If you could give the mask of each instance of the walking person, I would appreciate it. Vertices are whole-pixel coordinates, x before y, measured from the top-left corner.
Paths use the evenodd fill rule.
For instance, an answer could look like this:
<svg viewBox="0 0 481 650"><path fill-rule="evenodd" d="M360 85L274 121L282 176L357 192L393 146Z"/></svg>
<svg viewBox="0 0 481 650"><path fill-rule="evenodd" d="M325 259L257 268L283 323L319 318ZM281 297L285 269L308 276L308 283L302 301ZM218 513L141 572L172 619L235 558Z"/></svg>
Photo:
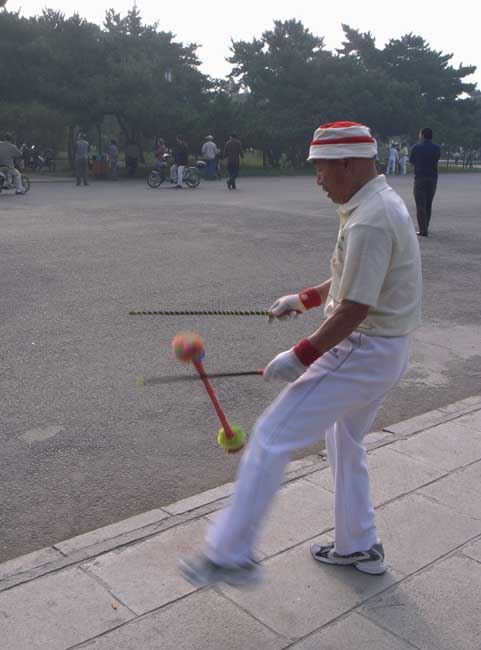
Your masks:
<svg viewBox="0 0 481 650"><path fill-rule="evenodd" d="M391 144L388 151L388 160L386 172L387 175L395 173L399 157L398 151L394 143Z"/></svg>
<svg viewBox="0 0 481 650"><path fill-rule="evenodd" d="M437 187L438 171L438 163L440 158L441 152L440 146L432 142L433 133L431 128L426 127L421 129L419 136L419 142L412 147L409 160L414 167L414 195L416 206L417 219L419 228L417 236L428 237L432 209L432 204Z"/></svg>
<svg viewBox="0 0 481 650"><path fill-rule="evenodd" d="M236 180L239 173L240 165L240 159L243 158L243 152L241 143L236 134L231 134L224 147L223 158L227 160L227 168L229 177L227 181L227 187L231 190L236 190Z"/></svg>
<svg viewBox="0 0 481 650"><path fill-rule="evenodd" d="M218 148L214 141L212 135L208 135L205 142L202 147L201 154L204 159L206 163L206 167L205 176L206 180L215 180L216 174L216 164L217 158Z"/></svg>
<svg viewBox="0 0 481 650"><path fill-rule="evenodd" d="M109 159L110 169L110 176L111 180L118 181L118 165L119 151L116 140L112 139L110 144L107 150L107 154Z"/></svg>
<svg viewBox="0 0 481 650"><path fill-rule="evenodd" d="M79 133L75 144L74 155L76 175L76 185L80 187L82 180L85 187L88 185L87 175L88 177L88 162L89 144L84 134Z"/></svg>
<svg viewBox="0 0 481 650"><path fill-rule="evenodd" d="M318 329L288 350L277 355L264 369L264 379L288 384L255 424L253 435L243 456L232 500L208 531L205 553L197 558L179 562L183 575L195 585L205 585L223 581L237 585L252 581L256 577L255 544L260 526L282 481L284 470L293 452L324 438L335 484L335 541L327 545L311 544L311 555L316 562L337 565L349 565L368 574L382 574L386 568L383 546L377 535L363 438L370 430L377 412L389 392L406 372L411 342L410 334L420 324L421 268L419 247L411 218L403 201L376 170L375 159L377 144L366 126L349 121L322 125L315 131L309 155L316 167L317 183L337 206L340 227L331 263L331 277L319 285L279 298L270 308L271 320L283 320L323 305L326 319Z"/></svg>
<svg viewBox="0 0 481 650"><path fill-rule="evenodd" d="M188 165L188 148L183 136L179 134L176 138L176 144L174 148L174 163L176 167L177 171L177 182L175 187L181 189L183 180L184 170Z"/></svg>

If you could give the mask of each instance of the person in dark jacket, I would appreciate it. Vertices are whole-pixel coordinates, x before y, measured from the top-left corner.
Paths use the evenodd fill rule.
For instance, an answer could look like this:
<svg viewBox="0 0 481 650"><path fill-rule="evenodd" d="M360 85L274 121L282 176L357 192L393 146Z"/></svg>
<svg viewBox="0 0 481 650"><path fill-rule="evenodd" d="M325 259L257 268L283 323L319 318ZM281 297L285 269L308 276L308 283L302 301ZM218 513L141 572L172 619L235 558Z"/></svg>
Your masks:
<svg viewBox="0 0 481 650"><path fill-rule="evenodd" d="M229 189L236 189L236 179L238 175L240 166L240 160L243 156L243 152L241 143L236 134L231 134L224 147L223 158L227 160L227 165L229 177L227 181L227 185Z"/></svg>
<svg viewBox="0 0 481 650"><path fill-rule="evenodd" d="M188 148L183 136L179 134L176 138L176 144L174 148L174 162L177 168L177 181L176 188L182 188L182 183L184 171L184 168L188 166Z"/></svg>
<svg viewBox="0 0 481 650"><path fill-rule="evenodd" d="M125 160L127 171L129 177L134 177L138 166L139 150L138 145L134 141L130 140L127 145L125 153Z"/></svg>
<svg viewBox="0 0 481 650"><path fill-rule="evenodd" d="M440 147L432 142L433 133L431 128L422 128L419 135L420 142L412 147L409 159L410 163L414 166L414 195L416 206L418 226L419 226L418 236L427 237L431 218L432 204L437 187L438 169L438 162L440 158L441 151Z"/></svg>

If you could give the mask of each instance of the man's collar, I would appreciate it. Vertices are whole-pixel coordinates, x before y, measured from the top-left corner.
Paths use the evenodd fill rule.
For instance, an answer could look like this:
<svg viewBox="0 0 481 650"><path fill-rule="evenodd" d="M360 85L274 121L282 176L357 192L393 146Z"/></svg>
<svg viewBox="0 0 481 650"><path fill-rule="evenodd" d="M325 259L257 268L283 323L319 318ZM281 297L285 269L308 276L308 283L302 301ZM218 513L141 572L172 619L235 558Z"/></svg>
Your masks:
<svg viewBox="0 0 481 650"><path fill-rule="evenodd" d="M385 175L379 175L367 183L346 203L337 207L337 212L340 218L346 220L350 215L366 198L379 192L388 186Z"/></svg>

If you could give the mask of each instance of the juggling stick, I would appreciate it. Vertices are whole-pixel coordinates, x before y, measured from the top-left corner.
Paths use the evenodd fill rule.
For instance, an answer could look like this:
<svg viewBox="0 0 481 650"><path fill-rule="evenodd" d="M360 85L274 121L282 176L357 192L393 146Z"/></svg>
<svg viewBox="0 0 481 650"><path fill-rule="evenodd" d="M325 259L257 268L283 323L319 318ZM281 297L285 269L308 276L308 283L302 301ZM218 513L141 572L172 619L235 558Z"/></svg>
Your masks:
<svg viewBox="0 0 481 650"><path fill-rule="evenodd" d="M235 425L231 426L227 419L214 390L206 374L205 369L201 360L193 360L193 363L205 387L218 416L222 426L218 433L218 444L222 447L229 453L233 453L241 450L245 443L245 435L241 428Z"/></svg>
<svg viewBox="0 0 481 650"><path fill-rule="evenodd" d="M186 381L197 381L203 378L197 375L178 375L174 376L156 377L146 378L140 375L137 379L137 385L142 386L158 384L164 384L181 382ZM247 376L262 376L263 372L262 370L258 370L254 371L229 372L215 373L211 373L207 375L207 379L224 378L231 378Z"/></svg>
<svg viewBox="0 0 481 650"><path fill-rule="evenodd" d="M191 315L200 316L198 315L213 316L269 316L270 312L267 310L181 310L177 311L173 310L130 310L128 315L163 315L168 316Z"/></svg>
<svg viewBox="0 0 481 650"><path fill-rule="evenodd" d="M197 334L193 332L177 334L172 343L172 347L175 355L178 359L184 362L192 362L198 373L205 387L218 416L222 426L218 433L218 444L222 447L229 453L234 453L241 450L245 443L245 435L241 428L235 425L231 426L222 408L214 390L210 383L202 361L205 355L203 342L201 337Z"/></svg>

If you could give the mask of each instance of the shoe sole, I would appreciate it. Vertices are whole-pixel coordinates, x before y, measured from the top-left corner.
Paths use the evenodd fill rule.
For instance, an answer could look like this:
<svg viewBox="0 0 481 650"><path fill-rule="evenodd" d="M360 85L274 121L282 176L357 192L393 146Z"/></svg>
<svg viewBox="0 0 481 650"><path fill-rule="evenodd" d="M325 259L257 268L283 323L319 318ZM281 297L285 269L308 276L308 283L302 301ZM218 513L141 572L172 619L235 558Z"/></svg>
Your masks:
<svg viewBox="0 0 481 650"><path fill-rule="evenodd" d="M358 570L364 573L371 575L380 575L384 573L387 569L386 563L372 562L364 562L352 565Z"/></svg>
<svg viewBox="0 0 481 650"><path fill-rule="evenodd" d="M387 569L387 565L385 562L373 561L356 562L344 561L346 562L332 560L328 558L319 558L311 551L313 559L322 564L334 566L352 567L364 573L371 575L382 575Z"/></svg>

